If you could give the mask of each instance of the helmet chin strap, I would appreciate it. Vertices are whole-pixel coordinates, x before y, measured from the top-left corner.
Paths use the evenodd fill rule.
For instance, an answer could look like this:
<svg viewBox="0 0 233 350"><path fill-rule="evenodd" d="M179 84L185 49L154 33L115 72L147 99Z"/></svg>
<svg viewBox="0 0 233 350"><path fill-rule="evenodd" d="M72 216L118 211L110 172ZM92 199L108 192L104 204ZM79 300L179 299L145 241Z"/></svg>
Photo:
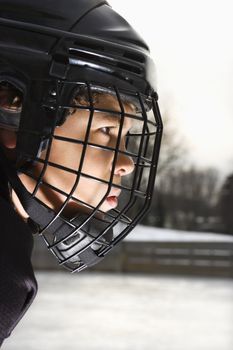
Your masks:
<svg viewBox="0 0 233 350"><path fill-rule="evenodd" d="M6 157L1 146L0 149L0 164L1 168L5 173L11 186L18 196L23 207L30 217L28 223L35 233L39 227L43 230L42 234L48 247L58 259L60 263L70 270L72 271L94 265L104 258L102 256L98 256L98 251L104 246L109 245L110 242L113 236L113 229L108 230L106 234L93 242L106 228L106 221L92 217L84 224L83 224L89 216L88 214L82 214L73 220L69 221L61 216L57 216L55 212L39 203L27 190L17 175L17 171ZM50 244L46 238L46 236L52 237L53 244Z"/></svg>

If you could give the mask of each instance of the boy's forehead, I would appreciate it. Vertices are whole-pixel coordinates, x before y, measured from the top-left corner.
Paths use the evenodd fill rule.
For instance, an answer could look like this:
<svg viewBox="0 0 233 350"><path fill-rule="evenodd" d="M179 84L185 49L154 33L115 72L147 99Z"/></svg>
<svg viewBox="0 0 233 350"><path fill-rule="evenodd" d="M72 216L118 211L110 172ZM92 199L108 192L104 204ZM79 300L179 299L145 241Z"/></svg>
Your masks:
<svg viewBox="0 0 233 350"><path fill-rule="evenodd" d="M133 104L133 103L129 101L125 101L125 99L121 101L121 104L120 103L117 97L108 93L99 93L96 99L94 99L94 105L96 108L100 108L112 110L117 112L121 112L121 105L122 103L124 110L124 112L128 113L132 113L132 114L136 113L136 108Z"/></svg>

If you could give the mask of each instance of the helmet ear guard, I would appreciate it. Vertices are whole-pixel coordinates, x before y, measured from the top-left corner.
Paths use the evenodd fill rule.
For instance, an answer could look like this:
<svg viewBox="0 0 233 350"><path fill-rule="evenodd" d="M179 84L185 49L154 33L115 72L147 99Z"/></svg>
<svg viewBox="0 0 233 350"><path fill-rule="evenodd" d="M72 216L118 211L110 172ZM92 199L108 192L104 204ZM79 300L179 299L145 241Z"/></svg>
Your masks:
<svg viewBox="0 0 233 350"><path fill-rule="evenodd" d="M49 81L32 81L27 90L27 97L22 109L20 125L19 124L17 143L17 150L19 159L33 161L36 157L40 156L41 152L47 147L54 129L58 123L57 119L59 118L57 111L57 107L56 90L54 90L54 83Z"/></svg>

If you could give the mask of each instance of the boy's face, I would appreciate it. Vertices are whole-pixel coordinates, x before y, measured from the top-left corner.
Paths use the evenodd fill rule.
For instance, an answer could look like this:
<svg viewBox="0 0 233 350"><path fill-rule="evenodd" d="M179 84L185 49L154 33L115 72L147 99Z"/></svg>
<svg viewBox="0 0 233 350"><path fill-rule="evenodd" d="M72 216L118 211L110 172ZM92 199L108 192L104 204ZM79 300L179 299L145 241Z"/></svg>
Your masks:
<svg viewBox="0 0 233 350"><path fill-rule="evenodd" d="M87 127L90 117L90 111L84 109L82 110L75 109L71 115L69 115L63 125L55 129L55 136L52 142L48 160L49 164L46 169L43 178L43 184L39 186L36 196L51 208L58 210L66 198L65 193L69 194L76 182L77 178L77 170L81 172L78 184L73 193L73 199L69 201L64 211L67 216L71 217L79 210L84 211L89 210L82 203L86 203L93 207L97 207L108 191L109 187L107 182L110 180L114 156L114 151L97 147L97 145L105 147L115 148L117 141L120 124L120 116L104 112L94 112L89 134L88 143L94 144L87 146L83 163L82 168L80 168L82 153L85 147L82 143L85 139ZM116 161L116 165L113 174L113 184L120 185L123 177L131 173L134 168L133 160L125 154L119 153ZM120 112L120 107L116 97L106 94L99 94L94 104L95 108L107 109ZM99 209L104 212L117 207L120 193L120 189L112 186L106 198L101 205ZM125 141L126 135L132 126L132 119L125 117L121 136L119 151L125 151ZM41 162L36 162L33 169L33 173L34 177L38 177L43 169L43 161L47 155L45 150L40 157ZM36 181L24 174L20 174L21 179L29 191L33 192ZM135 114L135 110L134 106L128 103L124 103L124 108L126 113ZM46 185L46 183L54 187L54 189ZM81 202L75 202L76 198ZM95 177L95 179L89 177L91 176ZM59 188L59 192L55 190ZM102 179L105 183L101 182Z"/></svg>

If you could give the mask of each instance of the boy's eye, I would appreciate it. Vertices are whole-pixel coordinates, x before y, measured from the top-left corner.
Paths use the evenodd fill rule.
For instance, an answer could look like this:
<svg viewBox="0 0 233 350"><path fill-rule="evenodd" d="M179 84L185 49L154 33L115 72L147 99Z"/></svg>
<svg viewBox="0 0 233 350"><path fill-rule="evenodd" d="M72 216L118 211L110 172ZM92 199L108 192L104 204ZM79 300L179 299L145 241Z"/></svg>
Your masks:
<svg viewBox="0 0 233 350"><path fill-rule="evenodd" d="M101 130L101 132L107 135L109 135L111 130L111 127L102 127Z"/></svg>

